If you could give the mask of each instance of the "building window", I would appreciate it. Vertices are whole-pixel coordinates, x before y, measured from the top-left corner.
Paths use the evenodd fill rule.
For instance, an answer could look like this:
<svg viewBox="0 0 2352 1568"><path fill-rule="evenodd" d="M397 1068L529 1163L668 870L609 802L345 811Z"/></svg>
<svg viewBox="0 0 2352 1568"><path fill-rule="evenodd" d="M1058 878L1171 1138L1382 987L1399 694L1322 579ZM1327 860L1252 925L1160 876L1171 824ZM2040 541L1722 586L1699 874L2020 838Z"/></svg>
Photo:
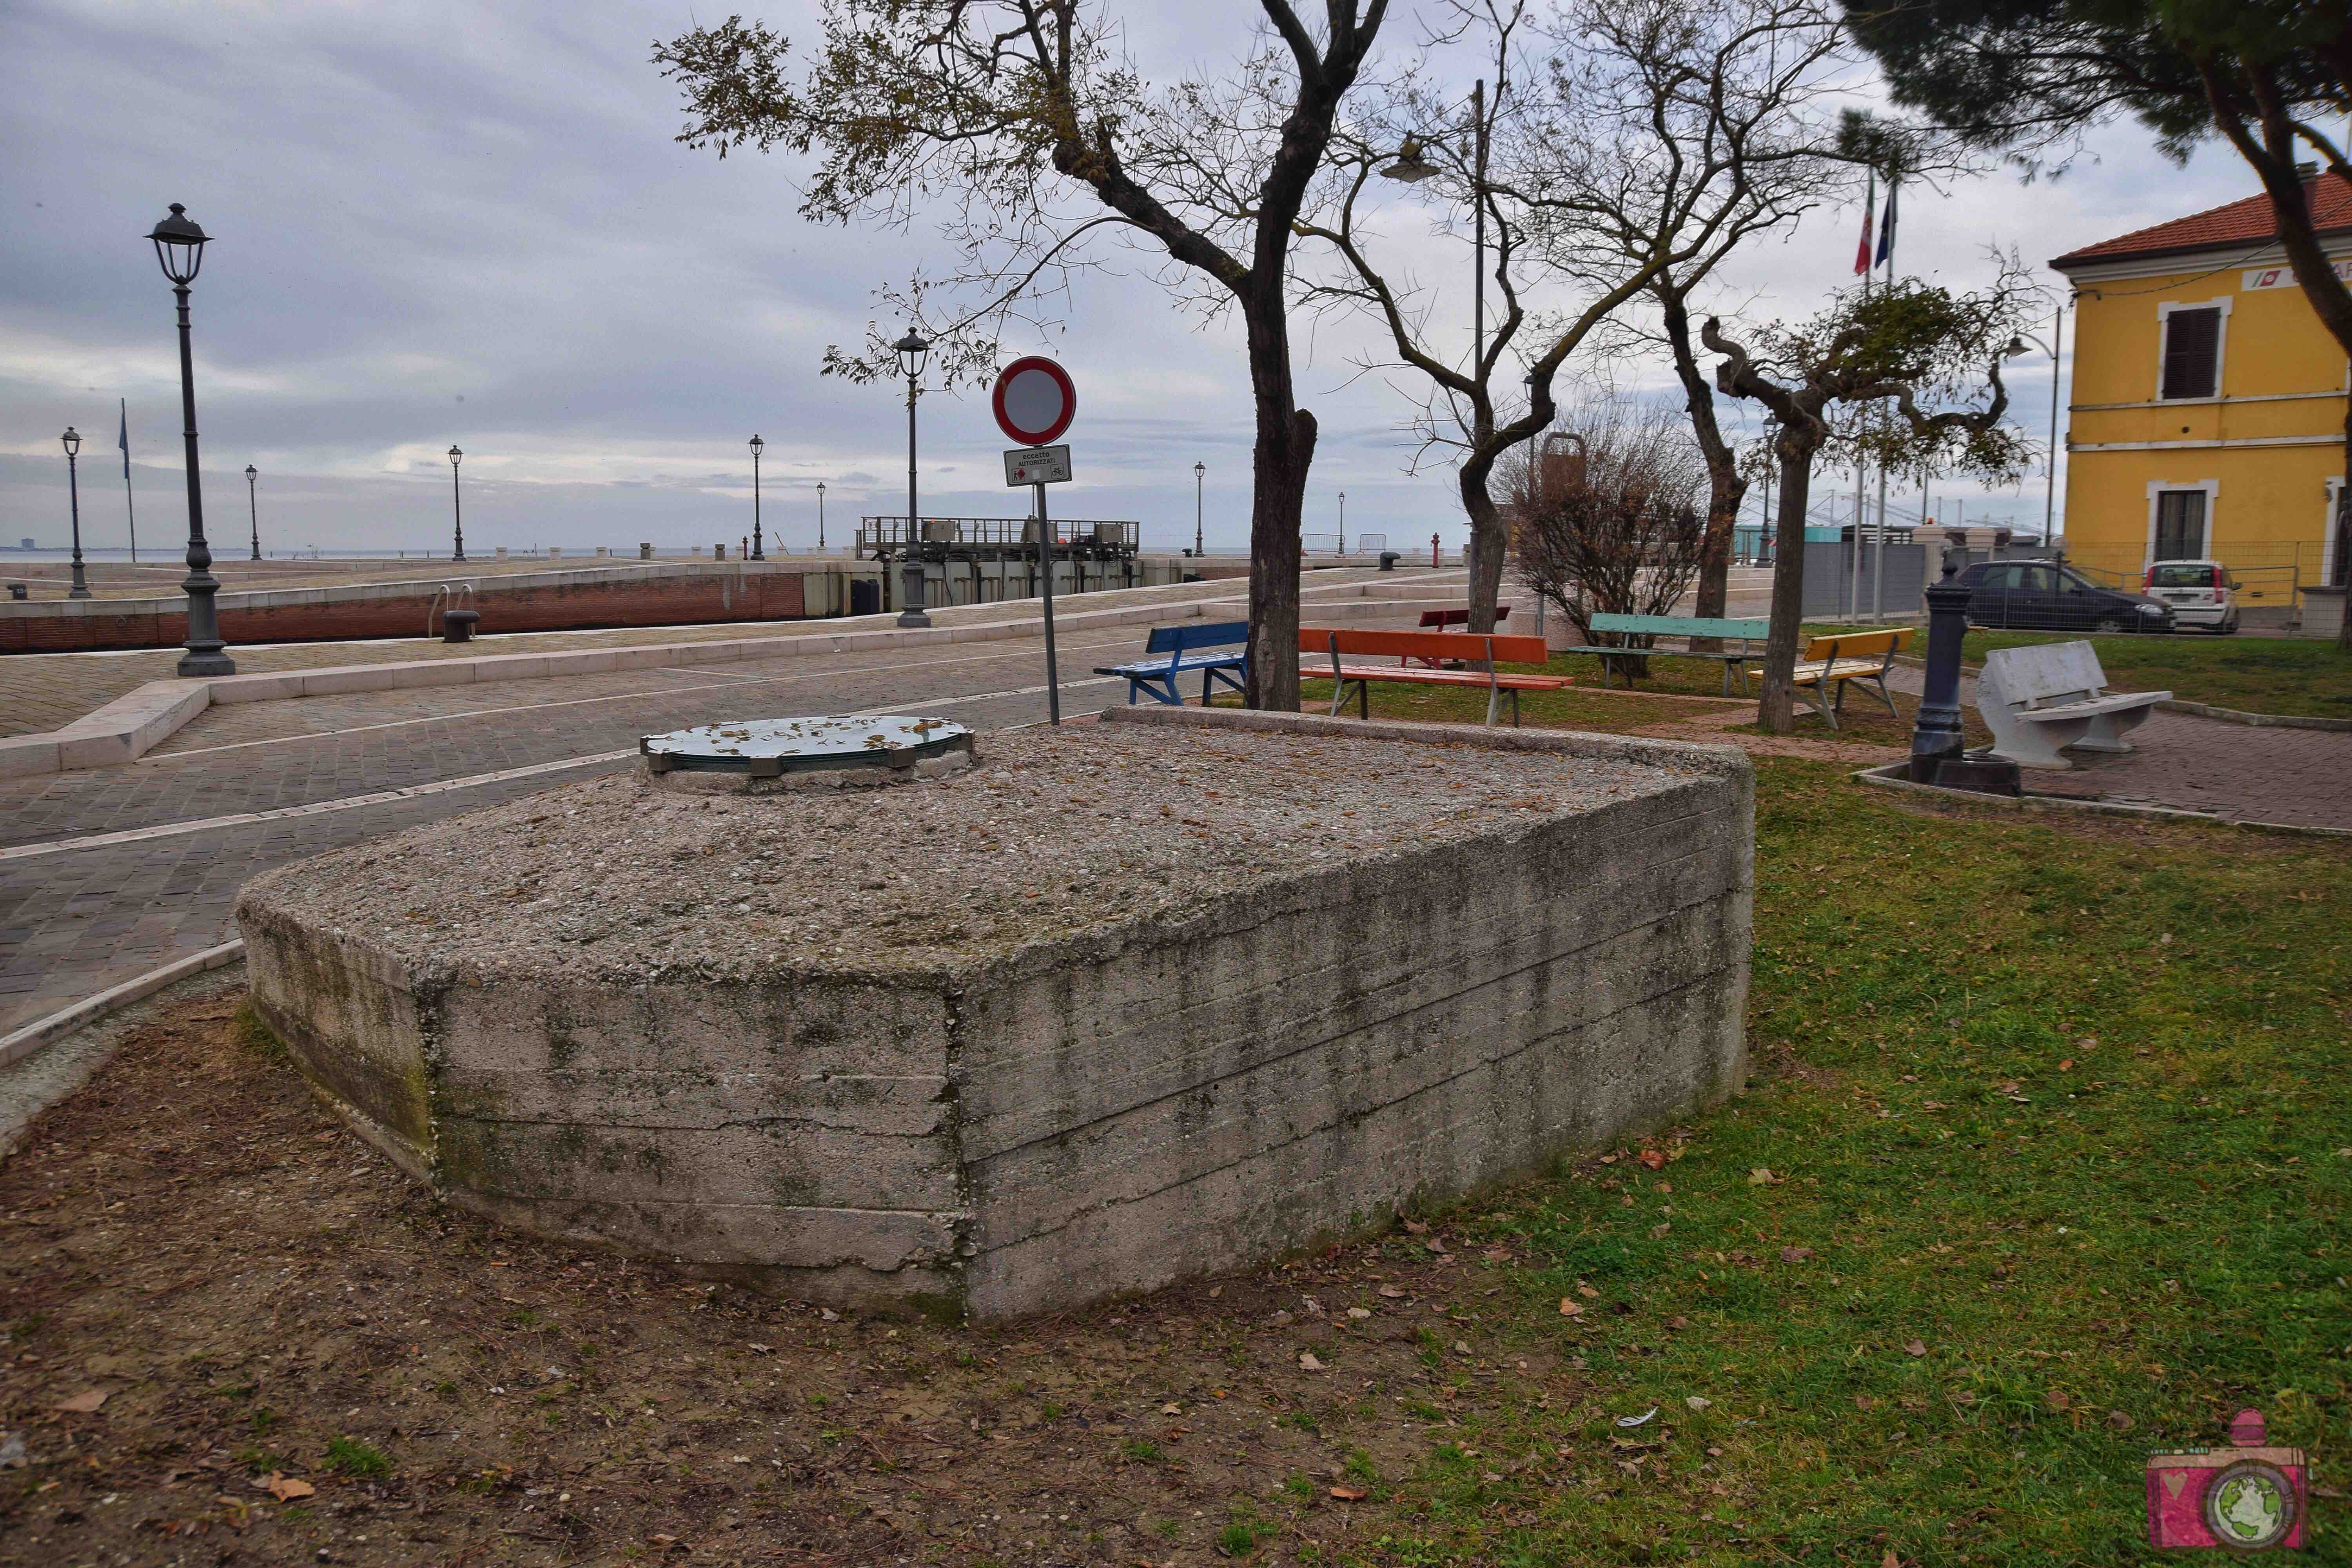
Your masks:
<svg viewBox="0 0 2352 1568"><path fill-rule="evenodd" d="M2188 399L2213 397L2219 392L2222 308L2217 305L2168 310L2165 313L2160 395L2162 399Z"/></svg>
<svg viewBox="0 0 2352 1568"><path fill-rule="evenodd" d="M2160 491L2158 497L2153 556L2154 560L2203 560L2205 548L2207 494L2201 489Z"/></svg>

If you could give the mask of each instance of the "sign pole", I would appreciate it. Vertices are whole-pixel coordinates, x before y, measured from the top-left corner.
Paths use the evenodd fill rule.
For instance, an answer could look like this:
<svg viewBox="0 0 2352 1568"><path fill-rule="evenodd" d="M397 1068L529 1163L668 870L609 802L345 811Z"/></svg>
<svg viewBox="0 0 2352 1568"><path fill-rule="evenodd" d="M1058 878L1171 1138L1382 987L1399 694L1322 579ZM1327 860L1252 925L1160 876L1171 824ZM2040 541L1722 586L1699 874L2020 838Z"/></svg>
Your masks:
<svg viewBox="0 0 2352 1568"><path fill-rule="evenodd" d="M1050 722L1057 727L1060 721L1057 663L1054 617L1052 575L1054 570L1051 525L1047 518L1046 484L1039 482L1033 485L1038 529L1044 624Z"/></svg>

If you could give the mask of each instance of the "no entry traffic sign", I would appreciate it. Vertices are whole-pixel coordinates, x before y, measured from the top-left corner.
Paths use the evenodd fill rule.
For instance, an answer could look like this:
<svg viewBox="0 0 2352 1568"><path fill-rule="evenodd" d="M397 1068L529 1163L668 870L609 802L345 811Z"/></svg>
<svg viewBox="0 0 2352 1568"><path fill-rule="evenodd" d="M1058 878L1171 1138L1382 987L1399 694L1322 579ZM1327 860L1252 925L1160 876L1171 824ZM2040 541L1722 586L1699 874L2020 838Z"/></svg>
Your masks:
<svg viewBox="0 0 2352 1568"><path fill-rule="evenodd" d="M1025 446L1044 446L1054 442L1069 427L1076 409L1075 385L1067 374L1057 363L1041 356L1026 356L1004 366L994 385L992 401L995 420L1008 438Z"/></svg>

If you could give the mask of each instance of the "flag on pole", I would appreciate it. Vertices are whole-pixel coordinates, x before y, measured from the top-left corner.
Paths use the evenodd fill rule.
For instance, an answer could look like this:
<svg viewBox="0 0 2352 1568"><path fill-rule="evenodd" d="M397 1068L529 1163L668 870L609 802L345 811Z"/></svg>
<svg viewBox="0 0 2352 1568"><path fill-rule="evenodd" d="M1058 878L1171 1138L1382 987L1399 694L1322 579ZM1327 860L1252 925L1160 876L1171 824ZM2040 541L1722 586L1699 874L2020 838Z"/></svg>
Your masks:
<svg viewBox="0 0 2352 1568"><path fill-rule="evenodd" d="M138 560L135 530L135 506L132 495L131 464L128 445L127 420L127 398L120 401L121 419L118 444L121 451L126 495L126 509L131 561L135 565Z"/></svg>
<svg viewBox="0 0 2352 1568"><path fill-rule="evenodd" d="M1891 276L1900 179L1890 178L1888 203L1884 214L1874 264L1887 266Z"/></svg>
<svg viewBox="0 0 2352 1568"><path fill-rule="evenodd" d="M1866 187L1865 208L1853 268L1856 276L1867 276L1873 266L1872 254L1873 232L1875 226L1874 195L1874 171Z"/></svg>

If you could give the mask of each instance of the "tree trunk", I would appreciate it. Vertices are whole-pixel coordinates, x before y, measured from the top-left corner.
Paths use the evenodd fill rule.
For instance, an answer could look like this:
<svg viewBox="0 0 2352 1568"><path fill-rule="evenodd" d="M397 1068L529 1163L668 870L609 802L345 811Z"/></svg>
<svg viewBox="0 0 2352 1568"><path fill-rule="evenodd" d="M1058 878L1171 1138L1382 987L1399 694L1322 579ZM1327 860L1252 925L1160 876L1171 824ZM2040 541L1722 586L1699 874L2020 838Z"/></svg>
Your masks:
<svg viewBox="0 0 2352 1568"><path fill-rule="evenodd" d="M1769 626L1765 655L1758 722L1774 734L1789 733L1793 728L1793 673L1801 634L1804 531L1809 507L1810 468L1818 442L1784 426L1775 442L1780 466L1779 516Z"/></svg>
<svg viewBox="0 0 2352 1568"><path fill-rule="evenodd" d="M1502 576L1508 550L1507 529L1487 488L1494 459L1473 455L1459 470L1458 488L1475 544L1473 552L1475 568L1468 586L1468 618L1465 628L1471 635L1489 635L1495 632Z"/></svg>
<svg viewBox="0 0 2352 1568"><path fill-rule="evenodd" d="M1739 474L1736 455L1723 435L1714 409L1715 389L1701 370L1693 352L1690 323L1684 296L1669 289L1656 290L1677 374L1685 388L1693 428L1709 473L1710 489L1706 525L1696 588L1696 615L1703 618L1723 618L1727 612L1728 567L1734 530L1748 483ZM1694 651L1722 651L1722 638L1692 638L1689 645Z"/></svg>
<svg viewBox="0 0 2352 1568"><path fill-rule="evenodd" d="M1304 494L1318 432L1313 414L1296 408L1286 318L1279 302L1248 311L1248 349L1258 428L1254 450L1249 605L1249 660L1244 701L1249 708L1284 711L1298 710L1301 536Z"/></svg>

